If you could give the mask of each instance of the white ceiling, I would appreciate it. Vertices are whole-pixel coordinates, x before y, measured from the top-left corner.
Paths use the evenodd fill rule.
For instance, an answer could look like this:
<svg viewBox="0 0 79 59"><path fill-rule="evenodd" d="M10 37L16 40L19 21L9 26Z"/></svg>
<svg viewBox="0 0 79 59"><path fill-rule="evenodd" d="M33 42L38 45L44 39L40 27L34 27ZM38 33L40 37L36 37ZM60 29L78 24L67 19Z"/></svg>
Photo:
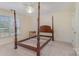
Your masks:
<svg viewBox="0 0 79 59"><path fill-rule="evenodd" d="M47 14L52 12L56 12L62 10L66 8L68 8L72 7L72 4L74 3L70 2L41 2L41 14ZM25 6L30 5L34 8L34 10L33 14L37 14L37 3L33 3L32 1L32 3L28 2L25 3L25 2L20 3L22 2L0 2L0 8L5 9L15 9L17 13L23 14L27 14L25 10Z"/></svg>

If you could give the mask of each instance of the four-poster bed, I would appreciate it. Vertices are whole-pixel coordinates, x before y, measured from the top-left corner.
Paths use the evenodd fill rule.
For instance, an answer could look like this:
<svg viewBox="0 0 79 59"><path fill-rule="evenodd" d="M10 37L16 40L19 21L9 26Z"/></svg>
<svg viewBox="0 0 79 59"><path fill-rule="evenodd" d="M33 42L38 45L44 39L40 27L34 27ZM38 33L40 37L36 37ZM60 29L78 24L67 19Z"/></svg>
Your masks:
<svg viewBox="0 0 79 59"><path fill-rule="evenodd" d="M19 41L17 41L17 32L16 19L16 13L14 9L14 16L15 30L15 49L17 49L17 46L21 46L25 48L27 48L36 52L37 52L37 56L40 56L40 51L52 38L52 41L54 41L54 37L53 24L53 15L52 18L52 28L51 30L51 26L46 25L40 26L40 1L38 4L38 21L37 19L38 22L37 35L36 35L32 37L27 38ZM21 43L28 40L29 40L33 38L34 38L37 37L37 43L36 47L25 44ZM48 37L50 39L46 40L46 42L44 44L40 45L41 44L40 41L41 38L39 37ZM45 35L41 35L39 34L43 32L44 33L51 33L53 35L51 36Z"/></svg>

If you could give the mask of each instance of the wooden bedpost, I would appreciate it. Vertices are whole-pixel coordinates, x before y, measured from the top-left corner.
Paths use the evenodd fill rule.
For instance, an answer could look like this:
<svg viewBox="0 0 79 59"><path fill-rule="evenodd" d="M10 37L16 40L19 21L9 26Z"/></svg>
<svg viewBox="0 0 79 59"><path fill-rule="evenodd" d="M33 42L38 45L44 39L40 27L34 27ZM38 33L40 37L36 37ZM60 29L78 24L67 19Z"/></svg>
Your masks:
<svg viewBox="0 0 79 59"><path fill-rule="evenodd" d="M52 41L54 41L54 28L53 19L53 15L52 17Z"/></svg>
<svg viewBox="0 0 79 59"><path fill-rule="evenodd" d="M16 11L14 9L14 24L15 28L14 26L15 35L14 33L15 39L14 37L15 41L14 40L15 43L15 47L13 48L17 49L17 30L16 19Z"/></svg>
<svg viewBox="0 0 79 59"><path fill-rule="evenodd" d="M40 56L40 35L39 31L40 23L40 2L38 2L38 21L37 19L38 23L38 27L37 32L38 30L37 35L37 56Z"/></svg>

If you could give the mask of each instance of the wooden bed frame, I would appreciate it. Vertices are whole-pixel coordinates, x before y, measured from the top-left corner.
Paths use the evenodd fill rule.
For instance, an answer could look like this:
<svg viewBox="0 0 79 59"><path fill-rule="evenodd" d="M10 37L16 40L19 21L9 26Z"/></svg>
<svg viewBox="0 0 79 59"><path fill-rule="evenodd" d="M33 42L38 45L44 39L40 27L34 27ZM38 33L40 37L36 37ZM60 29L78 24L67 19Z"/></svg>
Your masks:
<svg viewBox="0 0 79 59"><path fill-rule="evenodd" d="M19 41L17 41L17 32L16 19L16 13L14 9L14 16L15 30L15 42L14 40L15 45L15 49L17 49L17 46L21 46L22 47L27 48L36 52L37 52L37 56L40 56L40 50L52 39L53 42L54 40L54 36L53 23L53 15L52 18L52 28L51 30L51 26L46 25L40 26L40 1L38 4L38 29L37 27L38 30L37 35L32 37L27 38ZM33 38L34 38L37 37L37 47L35 47L21 43L22 42L29 40ZM40 44L40 37L49 37L49 41L48 39L41 47ZM47 33L52 33L52 36L44 35L40 35L40 32Z"/></svg>

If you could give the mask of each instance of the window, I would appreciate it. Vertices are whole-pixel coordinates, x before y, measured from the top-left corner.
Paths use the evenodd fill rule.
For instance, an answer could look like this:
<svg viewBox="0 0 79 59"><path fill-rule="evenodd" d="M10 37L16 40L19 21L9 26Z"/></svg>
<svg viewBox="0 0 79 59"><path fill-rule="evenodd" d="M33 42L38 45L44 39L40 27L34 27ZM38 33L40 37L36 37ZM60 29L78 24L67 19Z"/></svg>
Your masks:
<svg viewBox="0 0 79 59"><path fill-rule="evenodd" d="M0 39L2 37L6 37L12 35L14 35L14 21L13 17L9 16L0 16ZM19 19L17 19L17 30L19 34Z"/></svg>

